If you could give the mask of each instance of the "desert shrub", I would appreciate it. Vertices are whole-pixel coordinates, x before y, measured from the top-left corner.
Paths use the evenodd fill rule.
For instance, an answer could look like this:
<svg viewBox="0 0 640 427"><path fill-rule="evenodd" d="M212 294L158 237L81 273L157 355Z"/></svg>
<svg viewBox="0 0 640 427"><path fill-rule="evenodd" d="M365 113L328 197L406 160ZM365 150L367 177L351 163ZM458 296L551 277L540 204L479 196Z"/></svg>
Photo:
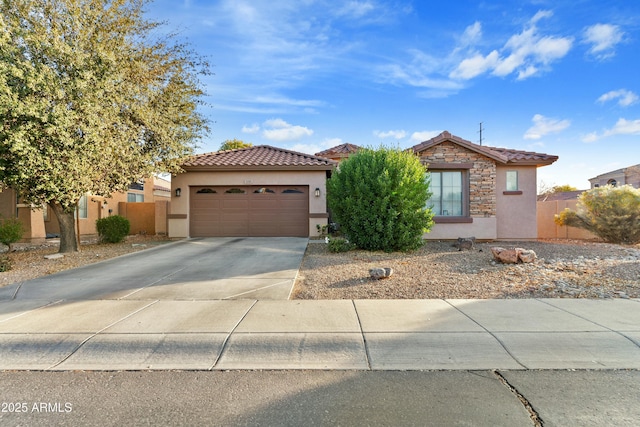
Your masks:
<svg viewBox="0 0 640 427"><path fill-rule="evenodd" d="M340 224L340 230L359 248L367 250L403 251L416 249L422 245L422 234L431 228L433 215L429 209L425 209L426 202L430 196L429 183L425 178L426 169L413 153L396 149L381 148L376 150L364 148L341 163L327 182L327 201L336 222Z"/></svg>
<svg viewBox="0 0 640 427"><path fill-rule="evenodd" d="M96 226L101 242L116 243L120 242L129 234L130 228L130 221L124 217L118 215L114 215L96 220Z"/></svg>
<svg viewBox="0 0 640 427"><path fill-rule="evenodd" d="M21 240L23 236L24 232L24 227L20 221L16 218L0 218L0 242L5 245L9 247L9 251L11 251L11 245Z"/></svg>
<svg viewBox="0 0 640 427"><path fill-rule="evenodd" d="M328 251L335 253L347 252L356 248L354 244L343 238L330 238L328 241Z"/></svg>
<svg viewBox="0 0 640 427"><path fill-rule="evenodd" d="M579 198L576 212L566 209L559 214L555 216L555 221L558 225L582 228L591 232L607 242L623 244L635 244L640 242L640 189L636 189L629 185L614 187L608 185L591 189L581 194Z"/></svg>

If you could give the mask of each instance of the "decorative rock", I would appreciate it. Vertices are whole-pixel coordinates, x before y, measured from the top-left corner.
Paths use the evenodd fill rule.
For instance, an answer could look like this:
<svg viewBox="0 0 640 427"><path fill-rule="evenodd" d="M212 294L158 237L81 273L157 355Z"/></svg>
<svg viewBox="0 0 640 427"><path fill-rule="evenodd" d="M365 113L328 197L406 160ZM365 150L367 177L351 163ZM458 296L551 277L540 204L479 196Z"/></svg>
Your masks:
<svg viewBox="0 0 640 427"><path fill-rule="evenodd" d="M393 273L393 269L391 268L374 268L369 270L369 271L371 278L377 280L390 277Z"/></svg>
<svg viewBox="0 0 640 427"><path fill-rule="evenodd" d="M459 237L454 245L454 246L458 248L459 251L466 250L471 250L475 248L475 242L476 238L474 237L465 238Z"/></svg>
<svg viewBox="0 0 640 427"><path fill-rule="evenodd" d="M492 247L491 251L495 260L499 261L502 263L508 263L515 264L519 262L527 263L531 263L535 261L537 257L534 251L521 248L507 249L500 247Z"/></svg>
<svg viewBox="0 0 640 427"><path fill-rule="evenodd" d="M64 257L64 255L59 253L54 253L56 254L52 254L46 255L43 257L46 259L59 259Z"/></svg>
<svg viewBox="0 0 640 427"><path fill-rule="evenodd" d="M518 252L518 258L524 263L531 263L535 261L537 257L535 252L533 250L529 250L520 248L515 248L516 252Z"/></svg>
<svg viewBox="0 0 640 427"><path fill-rule="evenodd" d="M514 264L518 262L518 255L515 249L507 249L500 247L492 247L491 250L494 258L498 261L502 263L512 263Z"/></svg>

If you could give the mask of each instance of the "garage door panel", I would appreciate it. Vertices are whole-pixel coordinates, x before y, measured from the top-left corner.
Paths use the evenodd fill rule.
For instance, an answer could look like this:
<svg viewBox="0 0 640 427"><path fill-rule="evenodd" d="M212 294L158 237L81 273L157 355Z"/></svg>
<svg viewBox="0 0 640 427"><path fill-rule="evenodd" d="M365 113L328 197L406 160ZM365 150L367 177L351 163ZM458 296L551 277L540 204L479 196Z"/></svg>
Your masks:
<svg viewBox="0 0 640 427"><path fill-rule="evenodd" d="M309 233L308 187L294 186L214 186L212 187L192 187L190 209L190 236L195 237L222 236L286 236L307 237Z"/></svg>

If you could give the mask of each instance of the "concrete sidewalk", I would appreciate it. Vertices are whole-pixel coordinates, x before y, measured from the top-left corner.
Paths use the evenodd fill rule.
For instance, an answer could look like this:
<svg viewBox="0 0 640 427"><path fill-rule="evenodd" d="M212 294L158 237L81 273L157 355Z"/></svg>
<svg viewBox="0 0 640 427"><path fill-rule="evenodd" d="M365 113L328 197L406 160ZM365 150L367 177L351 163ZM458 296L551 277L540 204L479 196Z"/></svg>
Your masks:
<svg viewBox="0 0 640 427"><path fill-rule="evenodd" d="M147 370L322 369L347 370L518 370L541 369L640 369L640 300L527 299L523 300L293 300L196 300L118 299L42 301L26 299L0 301L0 370Z"/></svg>

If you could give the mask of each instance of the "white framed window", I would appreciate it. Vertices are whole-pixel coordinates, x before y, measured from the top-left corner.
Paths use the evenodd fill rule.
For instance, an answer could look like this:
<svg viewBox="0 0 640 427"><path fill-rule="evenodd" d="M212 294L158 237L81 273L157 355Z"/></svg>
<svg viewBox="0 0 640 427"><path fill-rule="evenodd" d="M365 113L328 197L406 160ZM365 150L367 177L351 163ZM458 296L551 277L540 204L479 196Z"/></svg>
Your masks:
<svg viewBox="0 0 640 427"><path fill-rule="evenodd" d="M507 171L506 174L506 191L517 191L519 190L518 185L518 171Z"/></svg>

